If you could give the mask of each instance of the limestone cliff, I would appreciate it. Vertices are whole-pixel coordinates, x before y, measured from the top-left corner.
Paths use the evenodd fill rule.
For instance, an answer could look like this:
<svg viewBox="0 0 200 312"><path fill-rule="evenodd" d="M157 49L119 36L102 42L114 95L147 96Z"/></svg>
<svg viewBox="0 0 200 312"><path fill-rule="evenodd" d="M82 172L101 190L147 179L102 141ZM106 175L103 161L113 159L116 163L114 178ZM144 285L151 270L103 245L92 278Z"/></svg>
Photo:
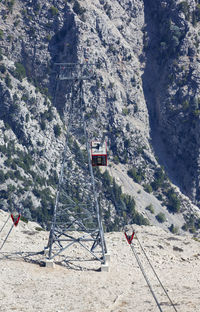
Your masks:
<svg viewBox="0 0 200 312"><path fill-rule="evenodd" d="M109 171L121 185L123 192L135 197L137 209L148 217L153 224L158 222L153 213L146 209L152 202L156 213L164 212L168 220L164 223L166 228L173 224L184 225L182 214L174 215L170 212L181 212L192 229L199 224L192 215L199 213L197 207L199 199L198 187L199 183L198 170L199 149L198 136L199 114L198 87L198 53L199 5L194 1L153 1L107 0L78 1L74 0L41 1L2 0L0 4L1 23L0 32L1 59L0 64L0 116L1 188L2 208L7 209L21 201L29 217L36 218L41 222L51 218L65 139L66 130L70 120L67 111L72 98L75 106L74 110L71 149L72 162L71 172L74 178L73 185L69 190L74 197L79 199L84 189L77 183L84 180L86 173L76 156L78 153L84 157L82 147L85 140L80 129L81 123L77 98L79 85L75 80L73 87L70 81L58 81L58 68L55 64L60 62L69 63L94 64L95 77L83 83L89 140L106 138L109 149ZM109 176L107 172L96 174L104 208L104 216L108 223L118 226L136 216L134 201L131 209L120 188ZM129 186L125 186L125 182L119 181L122 176L121 166ZM145 222L137 216L136 223ZM135 192L139 184L143 187ZM170 180L176 185L172 187ZM114 197L109 194L115 192Z"/></svg>

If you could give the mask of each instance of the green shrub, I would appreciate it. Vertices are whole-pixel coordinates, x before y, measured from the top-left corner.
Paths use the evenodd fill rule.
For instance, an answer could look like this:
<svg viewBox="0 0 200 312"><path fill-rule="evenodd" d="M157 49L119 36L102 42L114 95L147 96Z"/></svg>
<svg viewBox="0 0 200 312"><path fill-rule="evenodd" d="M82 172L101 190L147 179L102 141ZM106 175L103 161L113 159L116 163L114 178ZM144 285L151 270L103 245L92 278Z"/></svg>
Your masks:
<svg viewBox="0 0 200 312"><path fill-rule="evenodd" d="M152 193L153 190L151 185L149 184L145 184L143 187L146 192L151 193Z"/></svg>
<svg viewBox="0 0 200 312"><path fill-rule="evenodd" d="M3 40L4 34L3 30L1 28L0 30L0 40Z"/></svg>
<svg viewBox="0 0 200 312"><path fill-rule="evenodd" d="M160 213L156 215L156 220L157 218L158 222L163 223L166 221L166 217L164 213Z"/></svg>
<svg viewBox="0 0 200 312"><path fill-rule="evenodd" d="M0 145L0 152L4 154L6 154L7 150L6 145Z"/></svg>
<svg viewBox="0 0 200 312"><path fill-rule="evenodd" d="M58 15L58 9L56 7L52 6L50 8L50 12L52 16L54 16Z"/></svg>
<svg viewBox="0 0 200 312"><path fill-rule="evenodd" d="M128 108L123 108L122 111L122 115L127 116L130 112Z"/></svg>
<svg viewBox="0 0 200 312"><path fill-rule="evenodd" d="M137 212L132 220L132 224L133 223L140 225L150 225L149 220L142 215L138 213Z"/></svg>
<svg viewBox="0 0 200 312"><path fill-rule="evenodd" d="M186 100L181 104L183 105L183 109L186 110L189 108L189 102L190 101Z"/></svg>
<svg viewBox="0 0 200 312"><path fill-rule="evenodd" d="M7 179L10 178L12 180L16 179L15 178L14 172L11 170L7 171L7 173L5 175L6 180Z"/></svg>
<svg viewBox="0 0 200 312"><path fill-rule="evenodd" d="M152 204L151 204L149 205L145 208L145 209L149 211L153 214L155 213L155 212L154 208Z"/></svg>
<svg viewBox="0 0 200 312"><path fill-rule="evenodd" d="M188 230L188 226L186 222L182 227L182 230L187 231Z"/></svg>
<svg viewBox="0 0 200 312"><path fill-rule="evenodd" d="M3 59L1 47L0 49L0 61L4 60Z"/></svg>
<svg viewBox="0 0 200 312"><path fill-rule="evenodd" d="M39 227L35 227L35 230L40 232L41 231L45 231L43 228Z"/></svg>
<svg viewBox="0 0 200 312"><path fill-rule="evenodd" d="M190 229L189 227L189 232L193 234L196 232L196 228L195 227L191 227Z"/></svg>
<svg viewBox="0 0 200 312"><path fill-rule="evenodd" d="M8 184L7 187L7 192L9 193L13 193L15 190L16 189L14 185L10 184Z"/></svg>
<svg viewBox="0 0 200 312"><path fill-rule="evenodd" d="M11 12L15 3L15 0L9 0L11 1L6 1L7 6L9 11Z"/></svg>
<svg viewBox="0 0 200 312"><path fill-rule="evenodd" d="M167 206L169 210L170 211L176 213L178 213L180 210L181 202L174 190L175 189L171 189L167 192L166 197L167 195Z"/></svg>
<svg viewBox="0 0 200 312"><path fill-rule="evenodd" d="M26 102L30 99L29 98L28 94L23 94L21 98L22 101Z"/></svg>
<svg viewBox="0 0 200 312"><path fill-rule="evenodd" d="M119 164L119 158L116 154L113 158L113 162L116 164Z"/></svg>
<svg viewBox="0 0 200 312"><path fill-rule="evenodd" d="M5 181L6 180L5 175L3 171L4 170L0 170L0 184L3 184Z"/></svg>
<svg viewBox="0 0 200 312"><path fill-rule="evenodd" d="M6 71L6 68L4 64L0 64L0 71L3 75Z"/></svg>
<svg viewBox="0 0 200 312"><path fill-rule="evenodd" d="M151 184L152 187L154 191L158 190L161 186L162 187L164 182L166 178L166 175L163 169L161 168L157 168L154 175L154 180Z"/></svg>
<svg viewBox="0 0 200 312"><path fill-rule="evenodd" d="M44 130L46 129L46 125L45 121L42 120L40 124L41 130L45 131Z"/></svg>
<svg viewBox="0 0 200 312"><path fill-rule="evenodd" d="M86 9L81 7L78 1L75 1L74 6L73 4L73 9L75 13L79 15L83 15L85 13Z"/></svg>
<svg viewBox="0 0 200 312"><path fill-rule="evenodd" d="M55 124L53 128L54 130L55 137L59 137L61 134L61 129L59 125L57 124L56 126Z"/></svg>
<svg viewBox="0 0 200 312"><path fill-rule="evenodd" d="M189 8L189 3L188 5L187 1L183 1L181 2L180 2L178 6L179 10L180 10L185 14L187 21L189 18L190 13Z"/></svg>
<svg viewBox="0 0 200 312"><path fill-rule="evenodd" d="M200 114L200 110L199 109L195 109L197 110L192 111L192 115L196 118L198 118Z"/></svg>
<svg viewBox="0 0 200 312"><path fill-rule="evenodd" d="M23 179L21 175L19 170L15 170L14 172L14 176L19 180L22 180Z"/></svg>
<svg viewBox="0 0 200 312"><path fill-rule="evenodd" d="M0 199L8 199L9 195L7 191L3 190L0 190Z"/></svg>
<svg viewBox="0 0 200 312"><path fill-rule="evenodd" d="M34 206L32 201L31 196L29 196L24 200L22 202L23 207L30 210L33 209Z"/></svg>
<svg viewBox="0 0 200 312"><path fill-rule="evenodd" d="M28 219L23 216L21 216L20 220L25 223L28 223Z"/></svg>
<svg viewBox="0 0 200 312"><path fill-rule="evenodd" d="M103 181L103 185L110 187L110 186L112 182L112 178L109 174L108 170L104 170L106 171L102 174Z"/></svg>
<svg viewBox="0 0 200 312"><path fill-rule="evenodd" d="M46 163L43 163L39 165L39 167L42 171L46 171L47 168Z"/></svg>
<svg viewBox="0 0 200 312"><path fill-rule="evenodd" d="M28 123L30 119L30 115L27 113L25 117L26 124L27 123Z"/></svg>
<svg viewBox="0 0 200 312"><path fill-rule="evenodd" d="M171 227L170 225L169 229L173 234L177 234L179 230L180 229L176 226L173 225L175 224L171 224Z"/></svg>
<svg viewBox="0 0 200 312"><path fill-rule="evenodd" d="M131 143L129 139L126 139L124 142L124 146L126 149L130 147Z"/></svg>
<svg viewBox="0 0 200 312"><path fill-rule="evenodd" d="M23 64L16 62L15 65L16 69L15 70L14 75L17 79L21 80L26 77L26 71L24 66L23 65Z"/></svg>
<svg viewBox="0 0 200 312"><path fill-rule="evenodd" d="M56 170L52 170L52 173L49 178L47 183L49 183L47 184L53 187L56 188L59 182L59 178L57 174Z"/></svg>
<svg viewBox="0 0 200 312"><path fill-rule="evenodd" d="M51 39L51 35L49 33L46 37L46 41L49 42Z"/></svg>
<svg viewBox="0 0 200 312"><path fill-rule="evenodd" d="M41 118L41 122L45 120L46 118L49 122L52 121L54 116L52 110L50 106L49 109L45 111L45 112L40 114Z"/></svg>
<svg viewBox="0 0 200 312"><path fill-rule="evenodd" d="M144 178L144 171L140 168L137 169L133 167L133 168L128 170L127 173L136 183L140 183Z"/></svg>
<svg viewBox="0 0 200 312"><path fill-rule="evenodd" d="M8 88L11 89L12 89L11 79L8 73L5 78L5 82Z"/></svg>
<svg viewBox="0 0 200 312"><path fill-rule="evenodd" d="M197 21L199 22L200 20L200 4L197 4L195 12L194 11L196 20Z"/></svg>

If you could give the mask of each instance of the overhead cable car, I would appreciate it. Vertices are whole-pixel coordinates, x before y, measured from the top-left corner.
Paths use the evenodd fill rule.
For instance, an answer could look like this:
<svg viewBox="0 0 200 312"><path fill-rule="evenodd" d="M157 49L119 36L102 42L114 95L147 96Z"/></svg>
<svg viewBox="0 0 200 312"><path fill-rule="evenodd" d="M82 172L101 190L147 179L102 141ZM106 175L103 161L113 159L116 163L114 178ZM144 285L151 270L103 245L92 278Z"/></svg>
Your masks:
<svg viewBox="0 0 200 312"><path fill-rule="evenodd" d="M91 144L91 154L92 166L107 166L107 146L106 142L101 143L100 141L92 141Z"/></svg>

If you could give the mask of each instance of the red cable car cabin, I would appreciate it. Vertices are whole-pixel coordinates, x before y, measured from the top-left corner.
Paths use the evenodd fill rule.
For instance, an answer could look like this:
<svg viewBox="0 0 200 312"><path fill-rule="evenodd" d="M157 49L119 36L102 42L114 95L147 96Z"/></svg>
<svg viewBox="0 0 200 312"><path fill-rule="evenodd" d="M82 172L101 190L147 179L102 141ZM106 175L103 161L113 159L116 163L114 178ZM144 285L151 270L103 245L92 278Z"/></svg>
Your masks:
<svg viewBox="0 0 200 312"><path fill-rule="evenodd" d="M103 142L102 144L98 141L95 141L91 142L91 154L92 166L107 166L107 146L106 142Z"/></svg>

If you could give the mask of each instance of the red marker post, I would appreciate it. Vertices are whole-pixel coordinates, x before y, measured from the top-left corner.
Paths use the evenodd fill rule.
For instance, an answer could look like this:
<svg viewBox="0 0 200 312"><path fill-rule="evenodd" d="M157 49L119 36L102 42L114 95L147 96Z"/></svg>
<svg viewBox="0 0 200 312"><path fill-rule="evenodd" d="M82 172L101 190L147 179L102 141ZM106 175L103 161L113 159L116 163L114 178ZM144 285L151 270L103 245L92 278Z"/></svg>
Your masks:
<svg viewBox="0 0 200 312"><path fill-rule="evenodd" d="M134 230L132 234L133 235L127 235L125 231L124 233L127 240L128 244L131 244L135 234Z"/></svg>
<svg viewBox="0 0 200 312"><path fill-rule="evenodd" d="M20 214L17 216L15 218L13 214L11 214L11 217L14 224L16 227L18 225L21 215Z"/></svg>

